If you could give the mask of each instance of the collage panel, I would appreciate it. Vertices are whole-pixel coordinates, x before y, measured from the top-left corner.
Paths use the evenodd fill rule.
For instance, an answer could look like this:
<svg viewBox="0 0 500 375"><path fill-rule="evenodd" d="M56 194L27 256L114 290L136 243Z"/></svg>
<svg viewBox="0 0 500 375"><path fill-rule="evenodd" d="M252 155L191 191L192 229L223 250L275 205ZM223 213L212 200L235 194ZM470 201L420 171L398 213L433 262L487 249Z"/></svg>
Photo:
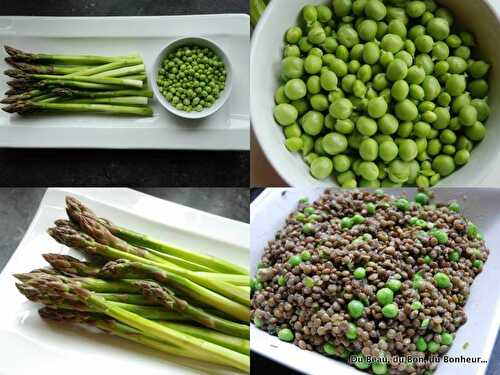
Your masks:
<svg viewBox="0 0 500 375"><path fill-rule="evenodd" d="M1 74L0 79L0 166L2 173L1 186L200 186L249 187L249 58L250 26L247 0L160 2L149 1L92 0L47 1L42 4L5 0L0 9Z"/></svg>
<svg viewBox="0 0 500 375"><path fill-rule="evenodd" d="M500 187L498 173L492 172L500 159L497 150L498 129L495 125L496 109L493 104L497 98L497 44L494 36L500 28L497 2L488 0L480 1L335 0L331 1L284 0L251 0L250 9L255 27L252 36L251 62L252 186L285 186L302 187L311 185L376 188L408 186L426 188L434 186Z"/></svg>
<svg viewBox="0 0 500 375"><path fill-rule="evenodd" d="M1 217L4 240L0 248L0 290L3 297L0 328L0 374L26 374L32 371L36 360L37 373L44 374L82 374L118 371L128 374L240 374L250 372L249 313L249 191L244 188L142 188L138 190L119 188L0 188Z"/></svg>

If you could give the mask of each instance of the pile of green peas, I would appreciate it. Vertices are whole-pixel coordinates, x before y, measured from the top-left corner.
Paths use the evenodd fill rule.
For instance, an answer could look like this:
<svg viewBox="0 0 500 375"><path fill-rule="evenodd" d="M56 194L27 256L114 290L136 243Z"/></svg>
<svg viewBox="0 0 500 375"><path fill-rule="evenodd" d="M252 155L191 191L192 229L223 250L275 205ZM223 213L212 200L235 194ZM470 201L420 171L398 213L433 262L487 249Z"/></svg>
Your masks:
<svg viewBox="0 0 500 375"><path fill-rule="evenodd" d="M209 48L195 45L184 45L172 52L167 54L164 59L158 73L157 82L159 90L169 103L177 109L188 112L196 111L199 112L206 108L210 108L219 97L225 86L226 76L226 71L224 62L214 51Z"/></svg>
<svg viewBox="0 0 500 375"><path fill-rule="evenodd" d="M290 27L286 32L281 71L282 83L275 92L274 119L283 127L286 147L292 152L300 152L309 165L311 176L321 180L333 175L339 185L345 188L368 187L432 186L468 162L473 147L485 137L486 129L484 125L491 111L487 103L488 85L486 78L491 65L475 57L473 49L476 44L473 35L459 28L450 10L439 6L432 0L419 1L397 0L333 0L331 5L306 5L302 11L303 25Z"/></svg>

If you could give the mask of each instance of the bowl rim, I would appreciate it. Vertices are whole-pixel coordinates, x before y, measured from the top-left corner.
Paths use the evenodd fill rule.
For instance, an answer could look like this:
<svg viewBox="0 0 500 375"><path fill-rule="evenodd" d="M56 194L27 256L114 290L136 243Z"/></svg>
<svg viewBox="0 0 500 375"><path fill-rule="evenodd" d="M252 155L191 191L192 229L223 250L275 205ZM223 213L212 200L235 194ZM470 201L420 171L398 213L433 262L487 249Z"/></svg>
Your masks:
<svg viewBox="0 0 500 375"><path fill-rule="evenodd" d="M262 36L262 30L269 19L275 7L279 7L280 0L275 0L267 6L252 34L250 53L250 74L251 78L250 83L250 113L252 130L265 158L273 168L275 173L289 186L325 186L341 187L333 178L327 181L317 181L314 183L309 182L303 177L295 177L291 174L286 172L284 167L273 158L271 156L273 147L265 141L265 136L263 133L262 126L256 126L254 113L258 110L258 105L255 101L254 89L256 84L253 78L255 69L256 53L258 49L257 45ZM496 21L500 26L500 9L496 9L494 4L487 0L479 0L479 2ZM484 170L478 174L475 185L480 186L487 177L487 172ZM437 187L450 187L459 185L446 183L446 177L438 182Z"/></svg>
<svg viewBox="0 0 500 375"><path fill-rule="evenodd" d="M209 116L218 111L227 101L232 91L232 64L226 51L218 44L209 38L198 36L188 36L174 39L167 44L160 50L155 59L150 74L150 80L152 89L155 97L162 106L168 111L176 116L188 119L201 119ZM199 112L195 111L189 112L179 110L167 101L160 91L156 80L160 64L167 52L175 48L190 44L195 44L208 47L222 59L225 65L226 73L226 80L224 89L219 97L210 108L206 108Z"/></svg>

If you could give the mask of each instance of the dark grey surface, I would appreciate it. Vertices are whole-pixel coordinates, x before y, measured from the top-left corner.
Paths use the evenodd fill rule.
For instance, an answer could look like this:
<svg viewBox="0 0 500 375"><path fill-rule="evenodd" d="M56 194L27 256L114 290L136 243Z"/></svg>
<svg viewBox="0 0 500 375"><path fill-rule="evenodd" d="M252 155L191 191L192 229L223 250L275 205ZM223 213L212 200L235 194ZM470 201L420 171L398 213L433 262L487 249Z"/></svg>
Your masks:
<svg viewBox="0 0 500 375"><path fill-rule="evenodd" d="M20 149L14 150L0 149L0 170L2 174L0 186L151 186L249 186L250 155L248 151L198 151L136 151L102 150L30 150ZM0 5L0 15L61 16L140 16L227 13L248 13L248 0L64 0L46 0L42 1L22 0L1 0Z"/></svg>
<svg viewBox="0 0 500 375"><path fill-rule="evenodd" d="M273 361L252 351L251 354L251 374L254 375L268 374L279 375L301 375L302 373L292 370ZM488 365L486 375L500 375L500 336L498 336ZM252 188L250 191L250 200L252 201L258 197L263 192L264 188ZM457 375L468 375L468 373L465 366Z"/></svg>
<svg viewBox="0 0 500 375"><path fill-rule="evenodd" d="M141 188L140 191L154 196L218 215L245 222L249 222L249 191L245 188ZM32 220L45 191L45 188L0 188L0 239L0 272L18 245Z"/></svg>

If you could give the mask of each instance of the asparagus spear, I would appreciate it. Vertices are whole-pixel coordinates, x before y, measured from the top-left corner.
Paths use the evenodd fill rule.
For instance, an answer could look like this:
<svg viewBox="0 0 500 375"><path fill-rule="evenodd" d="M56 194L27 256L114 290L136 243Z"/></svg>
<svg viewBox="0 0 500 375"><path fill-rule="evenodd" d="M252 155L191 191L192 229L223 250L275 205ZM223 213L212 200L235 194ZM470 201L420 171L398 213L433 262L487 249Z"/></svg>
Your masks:
<svg viewBox="0 0 500 375"><path fill-rule="evenodd" d="M117 105L97 104L77 104L55 103L36 102L28 101L14 103L6 107L2 108L5 112L12 113L21 113L21 114L37 110L44 110L66 112L96 112L112 114L124 114L129 115L150 116L154 115L150 107L141 107Z"/></svg>
<svg viewBox="0 0 500 375"><path fill-rule="evenodd" d="M16 61L15 59L9 57L4 60L12 66L27 73L46 74L69 74L82 71L82 70L89 69L88 67L76 66L66 66L44 65L35 65L23 62Z"/></svg>
<svg viewBox="0 0 500 375"><path fill-rule="evenodd" d="M235 279L239 282L248 283L248 277L236 275L234 276L229 275L225 276L215 273L207 273L193 272L179 267L173 264L164 261L160 263L152 264L166 271L175 273L217 292L229 298L231 298L243 304L249 305L249 295L241 290L233 288L227 281L231 279ZM130 245L112 234L107 228L94 218L86 215L81 212L67 210L71 212L70 216L72 220L78 224L82 231L93 238L98 242L112 247L119 250L131 251L137 248Z"/></svg>
<svg viewBox="0 0 500 375"><path fill-rule="evenodd" d="M115 61L107 64L101 65L94 67L88 67L85 69L73 72L67 75L67 77L78 76L93 76L105 73L114 70L118 68L125 67L129 65L133 65L142 64L142 59L124 59L122 60ZM144 64L143 67L144 69Z"/></svg>
<svg viewBox="0 0 500 375"><path fill-rule="evenodd" d="M132 75L136 74L140 74L144 73L145 69L145 65L140 62L135 65L122 67L122 68L113 69L96 74L95 74L91 76L95 78L112 77L120 77Z"/></svg>
<svg viewBox="0 0 500 375"><path fill-rule="evenodd" d="M68 255L47 253L42 255L43 257L52 267L66 275L72 276L75 275L86 277L87 276L93 276L98 277L101 270L101 268L96 266L89 262L85 262L73 257Z"/></svg>
<svg viewBox="0 0 500 375"><path fill-rule="evenodd" d="M81 103L86 104L93 104L91 103L100 104L125 105L142 106L148 105L148 98L139 96L129 96L125 97L121 97L99 98L95 98L89 99L91 98L77 99L70 99L69 101L65 101L65 103L77 104Z"/></svg>
<svg viewBox="0 0 500 375"><path fill-rule="evenodd" d="M87 207L75 198L71 197L66 197L66 209L69 217L72 218L77 213L81 213L88 217L96 219L103 225L115 236L135 245L153 249L170 255L189 260L196 263L203 264L218 271L237 274L248 275L248 271L245 268L220 259L203 254L190 251L168 245L142 234L114 225L109 221L105 219L100 219Z"/></svg>
<svg viewBox="0 0 500 375"><path fill-rule="evenodd" d="M122 292L141 293L147 298L161 305L171 311L174 311L199 323L215 330L239 337L248 337L249 331L248 325L239 324L220 317L207 312L202 309L196 307L177 297L170 291L153 282L144 280L124 280L108 283L99 279L89 278L69 278L62 276L35 274L30 273L28 274L17 274L14 276L25 283L17 287L28 299L32 300L43 301L42 303L49 301L53 303L74 302L78 300L75 295L59 288L59 283L63 282L69 285L73 285L94 292Z"/></svg>
<svg viewBox="0 0 500 375"><path fill-rule="evenodd" d="M96 312L96 310L88 307L82 303L71 293L66 293L50 291L45 290L41 291L36 286L18 283L15 285L21 293L32 302L39 303L58 309L91 312ZM109 301L112 305L120 307L126 310L140 315L145 318L153 320L176 321L187 321L191 319L188 316L174 311L165 310L163 307L138 305L138 304L115 301L112 299L116 294L97 293L95 294ZM110 300L108 295L112 295ZM126 295L130 297L135 295ZM248 337L248 335L242 337Z"/></svg>
<svg viewBox="0 0 500 375"><path fill-rule="evenodd" d="M79 298L81 302L117 320L122 323L138 330L152 338L170 343L183 349L205 354L220 360L224 364L234 367L243 371L249 371L249 357L212 343L190 336L144 318L136 314L127 311L110 303L104 299L85 289L74 285L74 283L68 282L58 279L57 286L52 284L52 287L69 292L73 293Z"/></svg>
<svg viewBox="0 0 500 375"><path fill-rule="evenodd" d="M134 87L139 88L143 88L143 82L139 80L134 80L125 78L103 77L84 76L74 75L60 75L38 74L34 74L28 73L18 70L12 69L7 70L3 73L14 78L30 80L35 80L68 81L75 81L93 83L110 85Z"/></svg>
<svg viewBox="0 0 500 375"><path fill-rule="evenodd" d="M61 62L65 64L77 64L92 65L110 63L119 60L133 58L141 58L137 55L121 56L108 57L110 56L79 55L46 54L27 53L9 46L4 46L5 50L10 56L16 60L27 61L29 62L44 61Z"/></svg>
<svg viewBox="0 0 500 375"><path fill-rule="evenodd" d="M124 90L102 91L85 91L77 90L69 88L54 88L51 92L59 96L76 97L94 98L111 97L115 96L119 97L130 96L145 96L151 98L153 95L152 91L148 89L136 90Z"/></svg>
<svg viewBox="0 0 500 375"><path fill-rule="evenodd" d="M249 340L220 333L203 327L199 327L184 323L169 321L159 322L162 325L187 334L228 348L250 356L250 344Z"/></svg>
<svg viewBox="0 0 500 375"><path fill-rule="evenodd" d="M101 329L106 332L131 340L152 348L163 351L167 353L191 358L199 360L200 358L189 352L179 349L172 345L149 338L141 332L130 327L120 323L113 319L105 319L98 315L87 313L68 311L61 311L48 308L44 308L39 311L42 318L59 322L83 324L88 324ZM174 326L165 326L187 334L239 352L247 355L248 340L244 340L221 334L200 328L187 325L178 324Z"/></svg>
<svg viewBox="0 0 500 375"><path fill-rule="evenodd" d="M89 236L69 227L57 227L49 229L49 234L59 242L67 246L83 250L93 254L98 254L111 259L126 259L138 264L145 264L159 267L159 264L150 261L115 249L108 246L97 243ZM200 300L226 313L231 316L244 321L247 321L249 317L249 309L242 305L197 284L188 279L162 269L162 277L166 277L165 282L169 283L172 282L178 287L182 286L184 291L186 290L197 295Z"/></svg>

